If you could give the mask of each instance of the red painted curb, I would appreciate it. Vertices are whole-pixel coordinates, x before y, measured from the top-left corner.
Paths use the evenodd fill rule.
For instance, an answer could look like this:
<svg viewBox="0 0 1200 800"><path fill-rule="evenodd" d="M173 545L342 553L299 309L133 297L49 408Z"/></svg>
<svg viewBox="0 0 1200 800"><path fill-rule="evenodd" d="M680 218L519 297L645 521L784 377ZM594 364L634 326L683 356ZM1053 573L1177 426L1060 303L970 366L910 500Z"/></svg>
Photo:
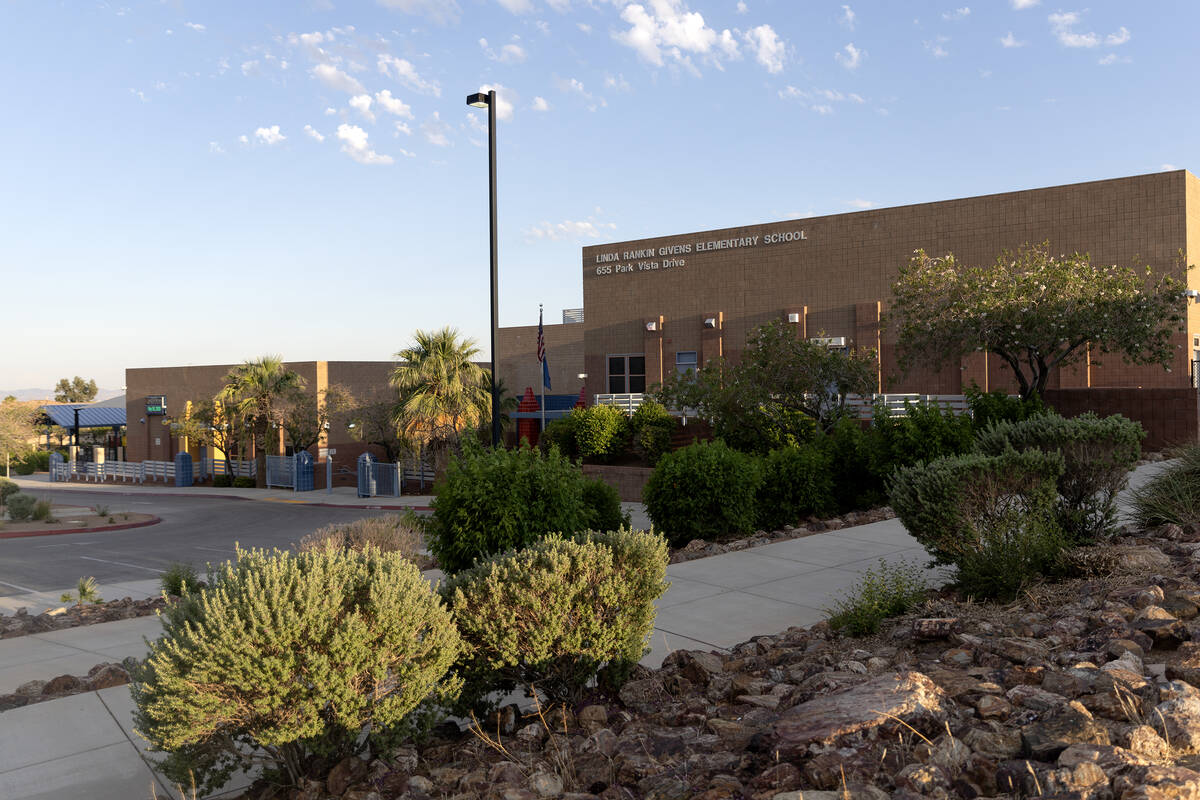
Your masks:
<svg viewBox="0 0 1200 800"><path fill-rule="evenodd" d="M149 520L133 523L107 526L47 531L40 532L34 531L5 532L0 529L0 539L19 538L82 533L93 533L132 529L150 526L162 522L161 518L153 517Z"/></svg>

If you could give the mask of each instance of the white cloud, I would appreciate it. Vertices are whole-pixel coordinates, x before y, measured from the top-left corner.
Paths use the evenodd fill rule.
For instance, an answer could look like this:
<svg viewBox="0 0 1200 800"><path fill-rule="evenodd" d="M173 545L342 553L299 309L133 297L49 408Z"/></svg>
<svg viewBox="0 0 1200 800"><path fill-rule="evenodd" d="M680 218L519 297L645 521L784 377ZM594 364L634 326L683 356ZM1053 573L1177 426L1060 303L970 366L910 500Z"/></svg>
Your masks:
<svg viewBox="0 0 1200 800"><path fill-rule="evenodd" d="M388 54L379 54L377 64L379 72L392 78L417 91L435 96L441 96L441 87L434 81L428 81L420 76L411 62Z"/></svg>
<svg viewBox="0 0 1200 800"><path fill-rule="evenodd" d="M550 27L548 23L543 20L539 20L535 22L535 27L544 35L550 35Z"/></svg>
<svg viewBox="0 0 1200 800"><path fill-rule="evenodd" d="M306 124L304 128L305 133L318 142L323 142L326 137L316 130L310 125Z"/></svg>
<svg viewBox="0 0 1200 800"><path fill-rule="evenodd" d="M371 110L372 98L366 94L360 94L349 99L348 104L355 109L365 118L372 122L375 122L375 115Z"/></svg>
<svg viewBox="0 0 1200 800"><path fill-rule="evenodd" d="M1096 47L1103 43L1109 46L1118 46L1129 41L1131 37L1130 31L1122 25L1117 32L1109 34L1103 38L1095 32L1082 33L1075 30L1075 26L1081 21L1081 13L1073 12L1058 12L1050 14L1048 18L1052 31L1063 46L1071 48L1091 48Z"/></svg>
<svg viewBox="0 0 1200 800"><path fill-rule="evenodd" d="M531 12L534 6L530 0L496 0L500 5L513 14L522 14Z"/></svg>
<svg viewBox="0 0 1200 800"><path fill-rule="evenodd" d="M834 54L834 57L837 62L847 69L852 70L856 69L866 55L865 51L858 48L851 42L844 46L843 50Z"/></svg>
<svg viewBox="0 0 1200 800"><path fill-rule="evenodd" d="M576 27L582 32L589 35L592 31L592 26L586 23L578 22L580 23L576 23Z"/></svg>
<svg viewBox="0 0 1200 800"><path fill-rule="evenodd" d="M439 147L447 147L452 145L448 135L449 127L446 123L441 120L438 112L434 112L431 118L427 120L420 126L422 134L429 143Z"/></svg>
<svg viewBox="0 0 1200 800"><path fill-rule="evenodd" d="M331 64L318 64L312 70L312 74L330 88L338 91L342 91L354 95L364 94L366 90L361 82Z"/></svg>
<svg viewBox="0 0 1200 800"><path fill-rule="evenodd" d="M405 13L424 16L433 21L440 24L456 21L461 13L456 0L377 0L385 7L401 11Z"/></svg>
<svg viewBox="0 0 1200 800"><path fill-rule="evenodd" d="M336 108L331 107L327 107L324 111L325 116L331 116L336 115L337 111Z"/></svg>
<svg viewBox="0 0 1200 800"><path fill-rule="evenodd" d="M249 140L247 136L243 134L239 136L238 141L242 144L249 144Z"/></svg>
<svg viewBox="0 0 1200 800"><path fill-rule="evenodd" d="M865 210L873 207L877 204L873 201L857 198L847 202L848 205L856 209Z"/></svg>
<svg viewBox="0 0 1200 800"><path fill-rule="evenodd" d="M855 13L849 5L841 5L843 13L839 20L844 25L851 30L853 30L855 25L856 15Z"/></svg>
<svg viewBox="0 0 1200 800"><path fill-rule="evenodd" d="M336 137L342 142L341 150L358 163L368 165L391 164L395 161L391 156L380 154L370 148L368 141L368 133L359 127L343 123L338 126Z"/></svg>
<svg viewBox="0 0 1200 800"><path fill-rule="evenodd" d="M205 32L207 27L203 24L191 22L186 22L185 27L189 28L198 32Z"/></svg>
<svg viewBox="0 0 1200 800"><path fill-rule="evenodd" d="M612 223L598 222L593 218L580 221L565 220L557 223L546 221L533 225L524 232L527 241L550 240L550 241L588 239L599 239L605 232L616 230L616 225Z"/></svg>
<svg viewBox="0 0 1200 800"><path fill-rule="evenodd" d="M1119 63L1130 63L1133 61L1129 56L1121 57L1114 53L1110 53L1102 57L1098 60L1098 64L1106 66Z"/></svg>
<svg viewBox="0 0 1200 800"><path fill-rule="evenodd" d="M129 91L133 96L137 97L142 103L150 102L143 91L130 88Z"/></svg>
<svg viewBox="0 0 1200 800"><path fill-rule="evenodd" d="M765 67L769 73L776 74L782 71L786 54L786 46L773 29L768 24L763 24L751 29L745 35L745 39L753 52L759 64Z"/></svg>
<svg viewBox="0 0 1200 800"><path fill-rule="evenodd" d="M406 135L411 135L412 132L410 126L406 123L402 121L397 121L394 123L395 131L394 135L398 136L401 132Z"/></svg>
<svg viewBox="0 0 1200 800"><path fill-rule="evenodd" d="M380 108L393 115L411 119L413 116L410 106L392 95L390 91L386 89L376 93L375 98Z"/></svg>
<svg viewBox="0 0 1200 800"><path fill-rule="evenodd" d="M1164 163L1160 165L1160 171L1175 171L1179 169L1179 167L1173 164L1169 163Z"/></svg>
<svg viewBox="0 0 1200 800"><path fill-rule="evenodd" d="M1012 0L1012 5L1015 10L1023 10L1034 7L1040 3L1040 0Z"/></svg>
<svg viewBox="0 0 1200 800"><path fill-rule="evenodd" d="M209 152L215 154L224 154L225 151L218 142L214 141L209 141Z"/></svg>
<svg viewBox="0 0 1200 800"><path fill-rule="evenodd" d="M833 107L827 104L817 104L812 106L812 110L822 115L828 115L833 113Z"/></svg>
<svg viewBox="0 0 1200 800"><path fill-rule="evenodd" d="M532 102L531 109L537 111L548 111L550 107L547 101L542 96L535 96Z"/></svg>
<svg viewBox="0 0 1200 800"><path fill-rule="evenodd" d="M241 63L241 70L244 76L251 76L259 73L259 60L249 60Z"/></svg>
<svg viewBox="0 0 1200 800"><path fill-rule="evenodd" d="M268 145L275 145L287 139L280 131L280 125L274 125L268 128L264 127L257 128L254 135L258 141Z"/></svg>
<svg viewBox="0 0 1200 800"><path fill-rule="evenodd" d="M865 98L856 93L844 93L835 89L821 89L803 90L789 84L783 89L778 91L778 96L784 100L801 102L814 112L825 115L834 113L834 104L847 102L860 105L866 103Z"/></svg>
<svg viewBox="0 0 1200 800"><path fill-rule="evenodd" d="M605 76L604 84L605 88L613 89L626 92L631 90L631 86L621 73L615 76L609 75Z"/></svg>
<svg viewBox="0 0 1200 800"><path fill-rule="evenodd" d="M736 12L740 15L744 15L748 13L748 7L744 0L738 0L735 8Z"/></svg>
<svg viewBox="0 0 1200 800"><path fill-rule="evenodd" d="M1115 33L1110 34L1105 38L1105 43L1110 46L1118 46L1130 41L1131 35L1128 29L1123 26Z"/></svg>
<svg viewBox="0 0 1200 800"><path fill-rule="evenodd" d="M924 47L934 58L943 58L949 55L948 51L942 45L949 41L949 37L943 36L938 36L935 40L922 42Z"/></svg>
<svg viewBox="0 0 1200 800"><path fill-rule="evenodd" d="M480 38L479 45L489 59L503 63L510 64L522 63L526 58L526 54L523 48L519 45L515 43L510 43L503 46L498 52L488 46L487 38Z"/></svg>
<svg viewBox="0 0 1200 800"><path fill-rule="evenodd" d="M570 0L546 0L547 3L551 8L560 13L564 13L570 9Z"/></svg>
<svg viewBox="0 0 1200 800"><path fill-rule="evenodd" d="M509 121L513 118L514 106L514 99L513 92L500 84L486 84L480 86L479 91L485 93L494 90L496 93L496 115L499 120Z"/></svg>
<svg viewBox="0 0 1200 800"><path fill-rule="evenodd" d="M959 21L967 18L972 13L969 7L964 6L942 14L943 19L950 21Z"/></svg>
<svg viewBox="0 0 1200 800"><path fill-rule="evenodd" d="M1001 37L999 41L1004 48L1017 48L1025 46L1026 42L1017 40L1012 32L1010 31L1003 37Z"/></svg>
<svg viewBox="0 0 1200 800"><path fill-rule="evenodd" d="M623 8L620 17L630 28L613 35L617 40L634 50L644 61L655 66L663 66L668 58L693 72L697 71L691 60L692 55L700 56L719 67L721 57L733 59L738 57L737 44L731 32L726 29L719 34L706 23L701 13L690 11L683 0L649 0L652 9L648 11L641 3L630 3Z"/></svg>

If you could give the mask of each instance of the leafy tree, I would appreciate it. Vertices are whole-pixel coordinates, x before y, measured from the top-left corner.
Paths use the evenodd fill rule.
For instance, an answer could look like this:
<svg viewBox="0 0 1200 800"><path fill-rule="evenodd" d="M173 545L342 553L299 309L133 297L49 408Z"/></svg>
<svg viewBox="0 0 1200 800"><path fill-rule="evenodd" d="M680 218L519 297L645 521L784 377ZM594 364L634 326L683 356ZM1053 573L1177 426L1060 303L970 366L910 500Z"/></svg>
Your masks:
<svg viewBox="0 0 1200 800"><path fill-rule="evenodd" d="M384 450L386 458L389 462L395 462L402 453L416 449L409 438L400 434L395 415L398 401L377 400L369 402L356 402L352 413L350 433L355 440L379 446Z"/></svg>
<svg viewBox="0 0 1200 800"><path fill-rule="evenodd" d="M14 398L6 398L0 405L0 451L4 455L6 474L9 460L12 456L20 456L32 450L37 437L35 424L38 414L36 403L18 401Z"/></svg>
<svg viewBox="0 0 1200 800"><path fill-rule="evenodd" d="M307 393L297 394L289 399L283 411L281 423L286 436L296 451L305 450L317 444L323 432L329 429L330 420L353 409L354 401L350 393L344 386L334 384L319 392L319 396Z"/></svg>
<svg viewBox="0 0 1200 800"><path fill-rule="evenodd" d="M98 392L98 387L94 379L86 381L76 374L72 379L64 378L60 379L55 388L54 401L68 403L88 403L94 400Z"/></svg>
<svg viewBox="0 0 1200 800"><path fill-rule="evenodd" d="M231 369L226 376L226 384L218 396L235 407L239 416L249 422L255 447L256 469L256 486L265 489L266 473L266 440L271 427L282 423L284 410L304 388L305 383L302 377L286 367L278 356L264 356L254 361L248 361Z"/></svg>
<svg viewBox="0 0 1200 800"><path fill-rule="evenodd" d="M396 354L398 361L390 382L399 391L399 401L395 409L395 421L400 431L410 436L422 447L434 443L455 443L462 431L476 427L490 410L490 400L485 386L483 369L472 360L480 353L473 339L462 339L456 329L447 327L437 331L416 331L413 344Z"/></svg>
<svg viewBox="0 0 1200 800"><path fill-rule="evenodd" d="M721 358L710 360L702 370L669 377L655 392L655 399L669 408L689 409L713 425L716 434L738 449L766 451L779 446L799 443L811 437L814 425L829 431L844 414L847 394L869 394L876 389L877 370L874 350L860 349L849 353L798 337L781 321L773 321L751 332L740 363L734 365Z"/></svg>
<svg viewBox="0 0 1200 800"><path fill-rule="evenodd" d="M1157 364L1169 369L1173 354L1169 336L1184 321L1184 283L1167 274L1154 278L1149 269L1094 265L1088 255L1053 256L1048 242L1003 252L991 265L961 266L952 253L935 258L918 249L893 286L894 302L891 314L897 326L901 368L907 370L919 362L939 366L954 364L970 353L986 350L1003 360L1014 373L1022 398L1028 399L1044 391L1051 371L1078 363L1088 354L1118 353L1134 364Z"/></svg>

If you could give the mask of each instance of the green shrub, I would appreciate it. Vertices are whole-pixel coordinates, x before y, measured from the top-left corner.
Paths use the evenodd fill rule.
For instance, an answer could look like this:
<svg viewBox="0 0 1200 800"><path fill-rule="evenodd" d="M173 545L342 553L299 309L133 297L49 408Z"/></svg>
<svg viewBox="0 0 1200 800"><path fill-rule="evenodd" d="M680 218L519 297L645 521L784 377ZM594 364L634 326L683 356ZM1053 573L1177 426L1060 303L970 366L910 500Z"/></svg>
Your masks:
<svg viewBox="0 0 1200 800"><path fill-rule="evenodd" d="M1172 452L1173 461L1164 465L1149 481L1131 492L1131 511L1133 520L1142 530L1168 524L1186 525L1200 523L1200 445L1188 445Z"/></svg>
<svg viewBox="0 0 1200 800"><path fill-rule="evenodd" d="M578 418L573 412L562 417L548 422L539 439L539 446L543 453L547 453L552 447L556 447L560 453L573 460L580 457L576 443L576 425Z"/></svg>
<svg viewBox="0 0 1200 800"><path fill-rule="evenodd" d="M60 601L64 603L75 602L80 608L88 602L97 605L104 602L98 593L97 583L94 577L82 577L77 580L76 593L66 592L60 596Z"/></svg>
<svg viewBox="0 0 1200 800"><path fill-rule="evenodd" d="M622 409L609 405L594 405L583 409L575 409L570 415L575 417L575 438L577 450L580 456L607 462L625 451L629 430L629 421Z"/></svg>
<svg viewBox="0 0 1200 800"><path fill-rule="evenodd" d="M1039 395L1029 399L1023 399L1018 396L1010 396L1003 390L982 391L973 381L971 387L964 391L975 431L982 431L994 423L1001 422L1018 422L1039 414L1050 413Z"/></svg>
<svg viewBox="0 0 1200 800"><path fill-rule="evenodd" d="M589 513L588 529L599 531L613 531L630 526L630 515L622 510L619 494L616 489L600 479L585 479L583 483L583 502Z"/></svg>
<svg viewBox="0 0 1200 800"><path fill-rule="evenodd" d="M664 533L672 546L681 546L696 538L719 538L747 534L755 529L755 497L761 477L757 461L753 456L737 452L718 440L710 443L696 443L664 456L653 471L644 489L643 498L655 527Z"/></svg>
<svg viewBox="0 0 1200 800"><path fill-rule="evenodd" d="M51 512L50 500L38 500L33 506L33 518L35 522L57 522L54 516Z"/></svg>
<svg viewBox="0 0 1200 800"><path fill-rule="evenodd" d="M671 416L665 406L652 400L644 400L630 417L629 424L633 443L643 456L648 464L655 465L662 456L670 450L672 435L676 426L675 418Z"/></svg>
<svg viewBox="0 0 1200 800"><path fill-rule="evenodd" d="M927 592L924 573L920 566L904 562L893 564L880 560L878 567L867 569L853 589L826 611L831 628L845 632L852 636L867 636L877 632L883 620L906 613L923 600Z"/></svg>
<svg viewBox="0 0 1200 800"><path fill-rule="evenodd" d="M534 687L547 699L576 704L599 673L610 689L620 685L645 653L655 616L654 602L666 589L667 546L660 535L624 530L603 533L588 532L569 539L555 534L525 549L503 554L448 579L440 589L450 605L465 646L462 668L467 689L463 696L476 706L491 693Z"/></svg>
<svg viewBox="0 0 1200 800"><path fill-rule="evenodd" d="M234 477L232 484L233 488L257 488L256 480L254 477L242 476Z"/></svg>
<svg viewBox="0 0 1200 800"><path fill-rule="evenodd" d="M18 475L24 476L31 475L35 472L35 465L23 459L12 463L11 466L11 470Z"/></svg>
<svg viewBox="0 0 1200 800"><path fill-rule="evenodd" d="M971 451L974 441L974 430L971 417L957 414L936 404L906 402L904 416L889 416L881 406L876 408L869 437L872 461L871 471L879 478L886 480L896 468L947 456L960 455Z"/></svg>
<svg viewBox="0 0 1200 800"><path fill-rule="evenodd" d="M222 475L213 475L212 482L214 488L227 488L233 486L233 476L226 474Z"/></svg>
<svg viewBox="0 0 1200 800"><path fill-rule="evenodd" d="M33 514L37 501L32 495L17 493L10 496L6 504L9 517L13 522L22 522L30 520Z"/></svg>
<svg viewBox="0 0 1200 800"><path fill-rule="evenodd" d="M786 447L772 451L762 461L762 480L758 488L755 501L758 527L774 531L786 524L793 524L809 515L831 511L835 505L829 458L823 451L811 444L799 447Z"/></svg>
<svg viewBox="0 0 1200 800"><path fill-rule="evenodd" d="M0 478L0 507L3 507L7 502L9 497L18 493L19 489L18 485L14 482L5 478Z"/></svg>
<svg viewBox="0 0 1200 800"><path fill-rule="evenodd" d="M195 569L190 564L179 562L172 562L160 577L160 588L165 594L173 596L183 596L197 591L200 583Z"/></svg>
<svg viewBox="0 0 1200 800"><path fill-rule="evenodd" d="M454 572L470 567L475 560L514 548L523 547L551 532L573 533L587 529L591 512L584 503L584 481L580 468L553 448L545 455L528 447L511 450L484 450L473 443L466 443L461 454L452 458L443 477L434 487L433 514L426 522L427 544L443 571Z"/></svg>
<svg viewBox="0 0 1200 800"><path fill-rule="evenodd" d="M1017 450L1034 449L1062 454L1065 468L1057 482L1059 522L1064 531L1077 543L1089 543L1110 529L1116 520L1116 495L1126 485L1128 473L1140 457L1140 444L1146 433L1138 423L1117 415L1103 418L1090 412L1070 419L1052 414L1039 414L1021 421L996 423L980 433L977 439L977 448L985 454L996 455L1011 447Z"/></svg>
<svg viewBox="0 0 1200 800"><path fill-rule="evenodd" d="M220 787L236 770L266 762L265 778L287 787L330 767L346 756L378 753L403 736L422 702L455 689L444 677L462 648L450 614L414 565L397 554L347 551L333 546L301 553L238 550L236 561L222 565L209 588L182 598L162 611L163 633L132 677L135 729L156 750L169 753L159 768L171 780L187 786L193 775L201 795Z"/></svg>
<svg viewBox="0 0 1200 800"><path fill-rule="evenodd" d="M46 472L49 468L49 460L50 452L42 450L36 450L26 453L11 463L11 467L12 471L20 475L29 475L39 471Z"/></svg>
<svg viewBox="0 0 1200 800"><path fill-rule="evenodd" d="M883 478L873 470L871 433L856 420L844 417L827 433L815 439L814 444L822 450L829 460L834 490L834 500L839 511L874 507L884 504L885 488Z"/></svg>
<svg viewBox="0 0 1200 800"><path fill-rule="evenodd" d="M1003 597L1039 575L1052 571L1067 543L1056 520L1056 482L1064 468L1062 455L1034 450L1020 452L1010 449L994 457L978 453L943 458L897 470L889 484L890 503L905 527L939 563L957 565L959 585L968 593L985 597Z"/></svg>

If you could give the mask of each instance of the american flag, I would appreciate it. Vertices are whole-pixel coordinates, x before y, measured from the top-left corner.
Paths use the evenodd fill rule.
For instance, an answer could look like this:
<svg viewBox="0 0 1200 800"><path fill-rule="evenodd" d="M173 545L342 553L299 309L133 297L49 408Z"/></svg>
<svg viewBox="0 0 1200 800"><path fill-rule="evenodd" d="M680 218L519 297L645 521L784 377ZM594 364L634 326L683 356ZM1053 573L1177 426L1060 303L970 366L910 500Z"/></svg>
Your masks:
<svg viewBox="0 0 1200 800"><path fill-rule="evenodd" d="M539 305L539 320L537 340L537 357L540 363L545 361L545 348L543 327L542 314L542 309Z"/></svg>

